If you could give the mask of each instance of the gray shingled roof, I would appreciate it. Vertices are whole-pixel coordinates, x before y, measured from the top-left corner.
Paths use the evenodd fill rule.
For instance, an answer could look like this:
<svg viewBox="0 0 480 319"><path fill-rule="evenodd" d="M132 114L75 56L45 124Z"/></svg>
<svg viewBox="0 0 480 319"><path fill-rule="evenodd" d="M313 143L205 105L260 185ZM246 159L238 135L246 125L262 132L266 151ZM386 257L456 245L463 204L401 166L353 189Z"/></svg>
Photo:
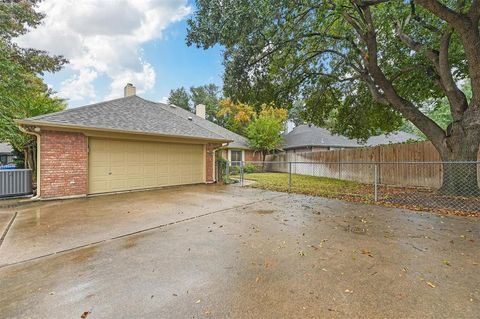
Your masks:
<svg viewBox="0 0 480 319"><path fill-rule="evenodd" d="M408 133L400 131L371 137L367 141L362 143L344 136L332 134L331 132L326 129L317 127L313 125L299 125L286 135L284 141L284 149L288 149L313 146L336 147L348 148L355 147L367 147L379 145L401 143L411 140L421 140L418 136Z"/></svg>
<svg viewBox="0 0 480 319"><path fill-rule="evenodd" d="M366 146L372 146L388 144L404 143L410 140L419 141L421 140L421 138L413 134L401 131L397 131L399 132L393 132L389 134L384 134L376 136L374 136L368 139L363 145Z"/></svg>
<svg viewBox="0 0 480 319"><path fill-rule="evenodd" d="M0 153L4 154L7 153L9 154L13 152L13 149L11 145L7 143L0 143Z"/></svg>
<svg viewBox="0 0 480 319"><path fill-rule="evenodd" d="M145 133L207 139L228 141L231 139L207 128L205 124L202 125L198 119L194 114L188 113L178 112L178 108L161 103L157 103L143 99L137 96L130 96L123 98L99 103L30 118L23 120L29 123L41 125L40 124L75 126L96 129L106 129L126 131L134 133ZM190 116L192 120L187 119Z"/></svg>
<svg viewBox="0 0 480 319"><path fill-rule="evenodd" d="M229 143L228 148L249 149L248 140L244 137L229 130L210 121L196 115L186 110L179 107L172 108L171 106L172 111L173 111L177 114L182 117L191 116L193 122L207 129L232 141Z"/></svg>
<svg viewBox="0 0 480 319"><path fill-rule="evenodd" d="M359 147L357 142L346 137L339 135L332 134L331 132L326 129L314 126L315 125L299 125L284 137L284 149L288 149L312 146L335 147L342 147L346 148L351 147Z"/></svg>

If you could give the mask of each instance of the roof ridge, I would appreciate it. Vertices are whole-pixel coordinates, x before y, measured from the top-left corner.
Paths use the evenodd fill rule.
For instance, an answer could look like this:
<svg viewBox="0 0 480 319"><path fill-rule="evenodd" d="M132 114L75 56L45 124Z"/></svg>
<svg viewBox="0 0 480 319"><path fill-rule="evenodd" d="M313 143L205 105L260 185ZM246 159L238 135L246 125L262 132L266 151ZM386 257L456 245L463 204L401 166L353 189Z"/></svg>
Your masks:
<svg viewBox="0 0 480 319"><path fill-rule="evenodd" d="M151 103L157 104L165 110L174 115L177 117L184 119L184 118L179 115L168 108L172 107L171 106L167 104L159 102L155 102L143 99L144 98L140 98ZM191 122L202 129L205 129L217 136L224 138L226 138L209 129L204 127L193 121ZM193 115L194 115L200 119L202 119L208 121L208 120L202 118L195 114L191 112L190 113ZM180 108L177 106L175 106L175 108ZM209 121L211 123L216 125L216 124ZM190 111L185 110L187 112L189 112ZM181 109L184 110L183 108Z"/></svg>
<svg viewBox="0 0 480 319"><path fill-rule="evenodd" d="M132 95L132 96L123 97L105 101L95 103L81 106L78 107L65 109L61 111L50 113L43 114L28 118L30 120L37 120L42 118L46 116L69 113L73 111L77 111L78 110L92 107L97 106L108 103L118 101L124 99L129 99L134 97L141 98L136 95Z"/></svg>

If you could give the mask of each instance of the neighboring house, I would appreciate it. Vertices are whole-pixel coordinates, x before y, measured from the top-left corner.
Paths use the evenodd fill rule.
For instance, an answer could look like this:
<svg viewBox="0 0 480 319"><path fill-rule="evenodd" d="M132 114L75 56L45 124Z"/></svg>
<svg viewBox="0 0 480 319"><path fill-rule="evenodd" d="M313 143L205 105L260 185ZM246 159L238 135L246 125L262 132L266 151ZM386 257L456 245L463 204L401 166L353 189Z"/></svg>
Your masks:
<svg viewBox="0 0 480 319"><path fill-rule="evenodd" d="M359 147L357 142L340 135L333 134L326 129L314 126L315 125L300 125L295 127L292 131L285 135L284 140L283 150L288 153L315 151L324 151L336 149L352 148Z"/></svg>
<svg viewBox="0 0 480 319"><path fill-rule="evenodd" d="M75 197L103 193L144 189L166 186L214 182L215 170L215 151L227 149L242 150L242 156L248 157L244 144L235 144L242 140L239 136L204 119L205 109L198 107L199 116L174 106L145 100L135 95L135 87L130 84L125 87L125 97L118 99L16 121L26 130L37 136L39 161L38 165L39 197L44 198ZM228 142L232 142L232 146L226 147Z"/></svg>
<svg viewBox="0 0 480 319"><path fill-rule="evenodd" d="M397 131L399 132L394 132L371 137L364 143L360 143L360 145L370 147L380 145L392 144L403 143L410 141L421 141L422 139L416 135L401 131Z"/></svg>
<svg viewBox="0 0 480 319"><path fill-rule="evenodd" d="M285 135L283 148L285 152L290 153L313 151L324 151L338 149L368 147L386 144L402 143L412 140L417 141L421 140L418 136L404 132L396 132L372 137L363 143L353 139L350 139L344 136L333 134L326 129L314 126L315 125L300 125L296 127L289 133Z"/></svg>
<svg viewBox="0 0 480 319"><path fill-rule="evenodd" d="M11 163L12 163L15 158L14 151L11 145L7 143L0 143L0 165L5 165Z"/></svg>

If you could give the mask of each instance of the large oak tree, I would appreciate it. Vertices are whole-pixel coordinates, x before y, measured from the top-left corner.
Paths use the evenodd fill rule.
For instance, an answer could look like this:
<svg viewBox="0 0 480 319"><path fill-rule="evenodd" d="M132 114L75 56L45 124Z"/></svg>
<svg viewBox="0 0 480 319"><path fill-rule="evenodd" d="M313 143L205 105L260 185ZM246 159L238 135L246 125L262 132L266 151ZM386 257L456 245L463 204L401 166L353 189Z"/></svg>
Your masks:
<svg viewBox="0 0 480 319"><path fill-rule="evenodd" d="M196 0L197 10L190 22L187 42L205 48L218 44L224 45L224 89L227 96L249 103L263 103L273 101L278 105L289 104L300 98L304 101L313 121L320 125L328 118L334 117L334 129L349 136L363 138L381 131L390 131L399 127L405 118L425 134L435 147L444 161L477 161L480 137L480 34L479 30L480 8L478 0L259 0ZM444 179L441 191L452 194L479 195L476 165L446 165L444 167ZM452 120L445 130L421 110L424 104L447 98ZM467 97L460 87L462 82L470 82L472 97Z"/></svg>

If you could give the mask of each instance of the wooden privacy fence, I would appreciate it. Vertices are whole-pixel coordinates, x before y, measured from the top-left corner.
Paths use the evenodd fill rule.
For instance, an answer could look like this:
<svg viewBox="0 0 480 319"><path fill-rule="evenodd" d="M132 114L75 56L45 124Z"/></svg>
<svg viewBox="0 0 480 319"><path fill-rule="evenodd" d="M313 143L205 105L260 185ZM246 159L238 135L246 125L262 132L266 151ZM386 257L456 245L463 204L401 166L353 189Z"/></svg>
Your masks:
<svg viewBox="0 0 480 319"><path fill-rule="evenodd" d="M384 145L373 147L359 148L339 150L287 153L268 155L265 160L272 163L266 165L269 171L282 172L288 172L290 168L288 162L292 162L291 167L292 173L306 175L328 177L365 183L373 183L375 174L375 166L377 166L377 173L378 182L385 185L438 188L441 186L443 170L439 154L430 142L420 142L418 143Z"/></svg>

